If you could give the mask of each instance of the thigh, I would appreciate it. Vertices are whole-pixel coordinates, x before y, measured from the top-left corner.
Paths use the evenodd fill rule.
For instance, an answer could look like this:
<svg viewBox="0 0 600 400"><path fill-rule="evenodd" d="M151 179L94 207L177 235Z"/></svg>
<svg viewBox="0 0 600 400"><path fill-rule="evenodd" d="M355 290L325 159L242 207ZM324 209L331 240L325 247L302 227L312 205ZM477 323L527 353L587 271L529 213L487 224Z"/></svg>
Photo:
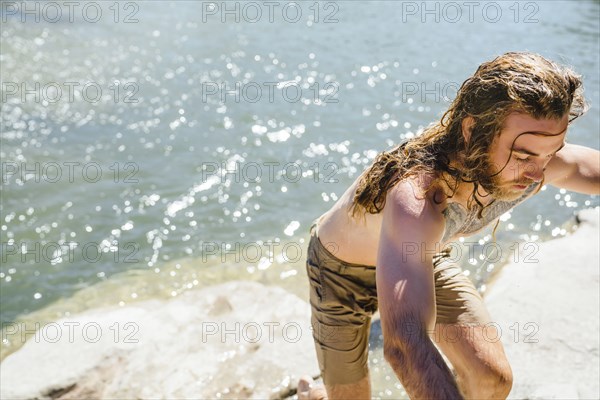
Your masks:
<svg viewBox="0 0 600 400"><path fill-rule="evenodd" d="M333 321L329 318L326 323L320 318L320 314L313 309L311 319L315 348L320 369L325 385L331 386L355 384L368 375L368 346L370 326L370 318L365 319L360 326L344 320Z"/></svg>
<svg viewBox="0 0 600 400"><path fill-rule="evenodd" d="M468 276L464 275L463 270L457 265L442 259L434 263L435 294L436 300L436 323L441 324L476 325L484 325L491 322L491 318L481 296L471 281Z"/></svg>
<svg viewBox="0 0 600 400"><path fill-rule="evenodd" d="M376 302L376 292L367 289L366 285L361 287L361 280L357 276L363 272L347 270L343 273L336 271L330 260L320 263L318 257L311 257L315 253L310 251L306 266L310 287L311 320L314 340L318 360L324 383L329 386L334 385L345 385L358 382L368 375L368 346L370 327L372 302Z"/></svg>
<svg viewBox="0 0 600 400"><path fill-rule="evenodd" d="M464 275L461 268L453 264L445 262L435 266L434 271L436 282L436 298L437 316L435 328L431 338L450 361L459 374L495 374L502 373L509 368L500 338L500 334L491 318L482 298L469 278Z"/></svg>

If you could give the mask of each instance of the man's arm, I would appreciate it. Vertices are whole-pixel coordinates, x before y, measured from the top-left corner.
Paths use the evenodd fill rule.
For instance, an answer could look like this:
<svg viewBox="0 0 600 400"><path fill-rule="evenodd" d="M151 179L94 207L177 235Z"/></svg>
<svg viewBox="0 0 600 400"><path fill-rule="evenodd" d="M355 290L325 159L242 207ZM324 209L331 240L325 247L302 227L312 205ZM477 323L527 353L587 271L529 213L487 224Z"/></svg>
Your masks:
<svg viewBox="0 0 600 400"><path fill-rule="evenodd" d="M384 355L403 385L411 399L462 399L455 380L439 352L433 344L428 335L434 329L436 313L432 254L442 236L445 223L439 207L426 198L418 200L410 183L402 182L388 192L384 210L377 261L376 277L381 323L384 340Z"/></svg>
<svg viewBox="0 0 600 400"><path fill-rule="evenodd" d="M600 194L600 152L596 150L583 146L570 144L567 143L548 163L545 173L545 182L554 186L581 193L588 194Z"/></svg>

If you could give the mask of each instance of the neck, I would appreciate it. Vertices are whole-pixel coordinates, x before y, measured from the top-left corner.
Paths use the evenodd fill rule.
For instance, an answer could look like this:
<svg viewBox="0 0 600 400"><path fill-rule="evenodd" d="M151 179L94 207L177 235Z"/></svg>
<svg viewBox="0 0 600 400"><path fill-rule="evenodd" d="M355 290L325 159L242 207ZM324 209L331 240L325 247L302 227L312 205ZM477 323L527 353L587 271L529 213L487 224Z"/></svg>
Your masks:
<svg viewBox="0 0 600 400"><path fill-rule="evenodd" d="M467 208L467 204L473 194L474 184L469 182L459 182L455 192L453 187L448 186L442 178L440 182L446 196L450 201L457 202ZM480 202L485 206L492 202L493 198L479 185L475 195ZM448 182L453 183L453 178L448 177Z"/></svg>
<svg viewBox="0 0 600 400"><path fill-rule="evenodd" d="M462 182L459 186L457 192L457 201L460 201L466 207L467 203L473 194L474 184L470 183ZM477 192L475 194L480 203L486 206L494 200L490 194L485 191L481 186L478 186Z"/></svg>

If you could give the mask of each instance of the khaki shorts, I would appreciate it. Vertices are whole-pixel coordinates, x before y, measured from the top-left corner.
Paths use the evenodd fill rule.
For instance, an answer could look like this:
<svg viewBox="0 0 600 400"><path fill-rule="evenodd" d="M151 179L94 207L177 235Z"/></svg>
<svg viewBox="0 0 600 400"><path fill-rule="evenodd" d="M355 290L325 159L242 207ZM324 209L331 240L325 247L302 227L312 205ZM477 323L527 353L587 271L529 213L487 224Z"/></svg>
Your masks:
<svg viewBox="0 0 600 400"><path fill-rule="evenodd" d="M328 385L354 383L368 374L368 347L371 317L378 307L377 298L375 266L362 265L345 262L335 257L319 239L316 235L316 221L310 228L311 235L308 247L306 268L310 284L311 321L319 366L324 382ZM462 269L446 260L449 256L449 251L434 256L434 271L436 304L437 312L436 323L447 324L476 325L488 323L490 319L481 297L468 277L464 275Z"/></svg>

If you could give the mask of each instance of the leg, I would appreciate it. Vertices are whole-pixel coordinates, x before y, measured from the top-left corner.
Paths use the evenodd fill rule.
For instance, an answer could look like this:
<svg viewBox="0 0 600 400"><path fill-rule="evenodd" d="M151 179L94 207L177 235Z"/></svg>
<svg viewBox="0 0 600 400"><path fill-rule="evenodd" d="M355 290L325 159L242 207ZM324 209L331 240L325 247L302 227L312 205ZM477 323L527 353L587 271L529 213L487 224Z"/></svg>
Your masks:
<svg viewBox="0 0 600 400"><path fill-rule="evenodd" d="M371 399L371 388L368 367L368 341L370 325L370 318L361 326L344 325L338 326L325 325L316 321L316 316L313 316L313 335L319 363L328 400Z"/></svg>
<svg viewBox="0 0 600 400"><path fill-rule="evenodd" d="M512 372L506 357L496 329L493 325L476 325L472 326L456 324L436 324L434 340L441 350L451 362L457 374L457 382L466 399L506 399L512 387Z"/></svg>
<svg viewBox="0 0 600 400"><path fill-rule="evenodd" d="M330 400L359 399L371 399L371 392L370 377L368 373L365 377L354 383L350 384L330 385L326 385L326 389Z"/></svg>
<svg viewBox="0 0 600 400"><path fill-rule="evenodd" d="M324 387L322 386L315 387L312 377L308 376L302 376L299 380L297 387L297 394L299 400L327 400L327 393Z"/></svg>
<svg viewBox="0 0 600 400"><path fill-rule="evenodd" d="M311 239L309 243L307 262L307 272L310 284L311 321L316 352L328 399L371 399L371 393L368 365L368 343L371 315L377 307L374 267L346 263L336 258L325 249L311 229ZM311 381L301 379L299 383L299 393L305 391L304 399L322 399L325 394L322 389L305 390Z"/></svg>
<svg viewBox="0 0 600 400"><path fill-rule="evenodd" d="M301 377L298 386L298 400L330 400L337 399L341 400L346 399L370 399L370 378L368 374L366 377L353 384L339 385L326 385L326 387L320 386L315 387L312 378L307 376Z"/></svg>
<svg viewBox="0 0 600 400"><path fill-rule="evenodd" d="M437 319L432 339L448 359L456 371L458 384L465 397L475 399L506 399L512 387L512 372L498 334L480 295L468 277L464 275L459 267L442 261L435 266Z"/></svg>

